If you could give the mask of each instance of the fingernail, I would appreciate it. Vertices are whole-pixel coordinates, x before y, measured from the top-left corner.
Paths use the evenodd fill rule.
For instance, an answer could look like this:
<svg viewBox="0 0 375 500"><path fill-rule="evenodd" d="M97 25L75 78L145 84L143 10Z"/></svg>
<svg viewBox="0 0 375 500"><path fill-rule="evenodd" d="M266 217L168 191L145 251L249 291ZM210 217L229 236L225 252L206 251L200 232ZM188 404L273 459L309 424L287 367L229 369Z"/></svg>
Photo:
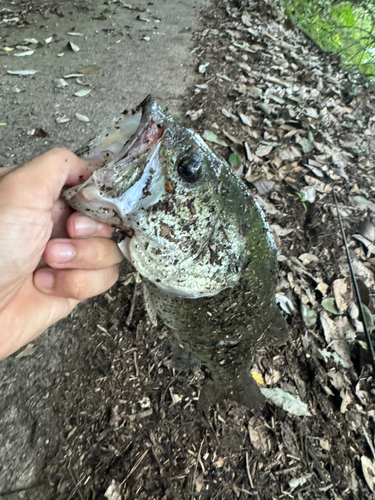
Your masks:
<svg viewBox="0 0 375 500"><path fill-rule="evenodd" d="M76 250L74 246L68 243L50 242L50 247L49 251L52 253L53 259L53 263L57 264L69 262L76 254Z"/></svg>
<svg viewBox="0 0 375 500"><path fill-rule="evenodd" d="M88 236L94 233L97 229L97 225L96 221L93 220L88 217L79 215L76 218L74 222L76 234L78 236Z"/></svg>
<svg viewBox="0 0 375 500"><path fill-rule="evenodd" d="M54 284L54 274L50 271L46 269L47 270L40 270L35 274L34 279L34 283L36 287L42 291L45 290L51 290Z"/></svg>

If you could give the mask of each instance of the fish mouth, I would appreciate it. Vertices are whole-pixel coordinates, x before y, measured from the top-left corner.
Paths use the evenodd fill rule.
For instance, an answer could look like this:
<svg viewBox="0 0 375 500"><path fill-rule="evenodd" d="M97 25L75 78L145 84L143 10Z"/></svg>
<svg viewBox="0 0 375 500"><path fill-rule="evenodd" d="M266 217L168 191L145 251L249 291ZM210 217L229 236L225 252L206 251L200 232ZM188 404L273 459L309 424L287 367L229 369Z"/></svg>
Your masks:
<svg viewBox="0 0 375 500"><path fill-rule="evenodd" d="M110 126L107 127L87 145L79 149L74 154L88 161L92 169L96 170L110 164L121 162L121 165L138 157L149 150L160 141L164 133L164 126L165 116L160 107L152 96L148 95L138 106L130 111L125 110L119 118L113 120Z"/></svg>
<svg viewBox="0 0 375 500"><path fill-rule="evenodd" d="M161 140L163 136L167 120L161 108L151 96L147 96L145 100L136 108L129 113L125 112L120 118L115 120L84 148L76 152L79 156L88 161L93 171L91 177L81 184L65 190L62 194L64 200L75 209L101 221L125 230L129 230L128 217L142 206L144 208L153 204L164 191L164 178L158 156Z"/></svg>
<svg viewBox="0 0 375 500"><path fill-rule="evenodd" d="M125 159L129 162L145 153L154 147L158 143L159 143L164 133L164 126L165 116L161 109L151 95L148 95L144 101L136 108L131 112L133 115L141 111L141 117L138 128L133 135L124 145L118 153L118 161Z"/></svg>

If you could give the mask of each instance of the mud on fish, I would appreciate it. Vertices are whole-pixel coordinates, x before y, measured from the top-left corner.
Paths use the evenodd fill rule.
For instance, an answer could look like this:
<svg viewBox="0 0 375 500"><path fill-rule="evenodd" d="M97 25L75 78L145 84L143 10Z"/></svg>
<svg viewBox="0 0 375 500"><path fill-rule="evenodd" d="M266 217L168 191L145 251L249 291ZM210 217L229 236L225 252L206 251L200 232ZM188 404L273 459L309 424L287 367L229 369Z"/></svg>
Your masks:
<svg viewBox="0 0 375 500"><path fill-rule="evenodd" d="M119 244L120 249L142 277L146 307L152 320L159 317L172 331L179 345L199 359L209 372L197 405L201 408L224 398L234 400L251 408L259 407L264 399L250 373L252 356L260 346L280 343L285 336L285 322L275 302L276 248L262 211L244 184L236 177L227 163L216 156L195 132L179 125L174 118L166 114L150 95L134 110L116 119L84 148L77 153L97 168L87 181L64 192L62 197L76 210L121 229L128 235Z"/></svg>

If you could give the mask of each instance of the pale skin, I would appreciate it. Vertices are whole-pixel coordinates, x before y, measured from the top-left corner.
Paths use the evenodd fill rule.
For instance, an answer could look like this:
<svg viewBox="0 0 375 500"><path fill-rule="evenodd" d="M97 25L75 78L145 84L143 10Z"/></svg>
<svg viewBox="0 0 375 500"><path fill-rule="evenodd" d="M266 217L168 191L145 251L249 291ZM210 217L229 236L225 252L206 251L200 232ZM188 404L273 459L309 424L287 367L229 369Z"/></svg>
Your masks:
<svg viewBox="0 0 375 500"><path fill-rule="evenodd" d="M0 360L5 358L36 338L50 326L69 314L80 301L104 292L114 284L118 277L118 263L124 258L112 238L113 228L105 224L96 222L80 213L72 211L59 197L62 187L76 185L88 178L91 172L90 165L66 149L53 149L19 168L0 168Z"/></svg>

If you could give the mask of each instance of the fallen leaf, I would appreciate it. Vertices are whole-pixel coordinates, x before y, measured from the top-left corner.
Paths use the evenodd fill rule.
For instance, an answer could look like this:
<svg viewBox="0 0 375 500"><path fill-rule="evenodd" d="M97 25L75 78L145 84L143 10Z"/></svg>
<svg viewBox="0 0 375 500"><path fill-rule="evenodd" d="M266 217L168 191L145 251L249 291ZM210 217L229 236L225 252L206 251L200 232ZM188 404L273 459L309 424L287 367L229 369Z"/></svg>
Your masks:
<svg viewBox="0 0 375 500"><path fill-rule="evenodd" d="M297 310L292 300L284 294L282 293L278 293L276 294L275 295L275 299L283 311L290 315L293 315L297 313Z"/></svg>
<svg viewBox="0 0 375 500"><path fill-rule="evenodd" d="M253 428L249 423L248 428L249 437L251 442L254 448L264 453L268 454L270 450L269 433L265 425L259 425Z"/></svg>
<svg viewBox="0 0 375 500"><path fill-rule="evenodd" d="M324 298L321 304L322 306L326 311L339 316L340 312L337 308L335 303L335 299L333 298Z"/></svg>
<svg viewBox="0 0 375 500"><path fill-rule="evenodd" d="M68 45L68 46L72 51L76 53L77 52L81 49L77 46L77 45L70 41L69 41L67 45Z"/></svg>
<svg viewBox="0 0 375 500"><path fill-rule="evenodd" d="M313 186L309 186L309 187L302 188L300 191L304 198L304 200L310 203L314 203L316 198L316 191L314 187Z"/></svg>
<svg viewBox="0 0 375 500"><path fill-rule="evenodd" d="M22 52L14 54L12 55L16 57L28 56L32 55L35 51L36 50L30 50Z"/></svg>
<svg viewBox="0 0 375 500"><path fill-rule="evenodd" d="M283 228L280 226L276 224L272 224L271 226L270 224L271 229L278 235L276 236L282 237L286 236L293 232L295 230L292 228Z"/></svg>
<svg viewBox="0 0 375 500"><path fill-rule="evenodd" d="M337 364L341 364L344 368L350 368L352 365L343 359L338 356L337 353L333 352L333 353L326 350L327 349L321 349L323 350L319 351L323 356L325 358L332 358Z"/></svg>
<svg viewBox="0 0 375 500"><path fill-rule="evenodd" d="M317 319L317 315L315 311L307 306L305 304L301 303L301 315L304 321L307 326L312 326L316 324Z"/></svg>
<svg viewBox="0 0 375 500"><path fill-rule="evenodd" d="M70 121L70 118L69 118L65 116L61 117L57 117L56 119L56 122L59 124L66 123Z"/></svg>
<svg viewBox="0 0 375 500"><path fill-rule="evenodd" d="M7 73L11 75L28 76L33 75L39 70L26 70L12 71L8 70Z"/></svg>
<svg viewBox="0 0 375 500"><path fill-rule="evenodd" d="M190 117L192 121L196 121L203 113L203 109L202 108L200 109L195 111L193 110L188 110L185 114Z"/></svg>
<svg viewBox="0 0 375 500"><path fill-rule="evenodd" d="M242 113L239 113L240 118L243 124L250 127L252 126L252 123L249 117L246 115Z"/></svg>
<svg viewBox="0 0 375 500"><path fill-rule="evenodd" d="M258 385L266 386L264 385L266 385L262 375L259 372L253 371L252 370L251 374L254 379Z"/></svg>
<svg viewBox="0 0 375 500"><path fill-rule="evenodd" d="M83 97L89 94L92 90L93 89L82 89L74 93L74 96L81 97Z"/></svg>
<svg viewBox="0 0 375 500"><path fill-rule="evenodd" d="M311 107L309 107L304 110L304 113L309 117L317 119L318 117L318 113L316 109Z"/></svg>
<svg viewBox="0 0 375 500"><path fill-rule="evenodd" d="M222 107L221 112L226 118L230 118L231 119L235 122L237 122L239 120L238 117L233 114L224 108L223 109Z"/></svg>
<svg viewBox="0 0 375 500"><path fill-rule="evenodd" d="M255 153L258 157L262 157L267 155L271 152L273 148L272 146L260 145L255 152Z"/></svg>
<svg viewBox="0 0 375 500"><path fill-rule="evenodd" d="M218 460L214 462L213 463L214 466L218 468L222 468L224 464L224 458L218 458Z"/></svg>
<svg viewBox="0 0 375 500"><path fill-rule="evenodd" d="M59 79L55 79L54 82L56 88L63 88L67 86L69 84L62 78L57 78Z"/></svg>
<svg viewBox="0 0 375 500"><path fill-rule="evenodd" d="M361 242L366 248L370 255L373 254L375 255L375 246L372 241L370 241L366 238L359 234L355 234L355 235L351 236Z"/></svg>
<svg viewBox="0 0 375 500"><path fill-rule="evenodd" d="M369 219L365 219L361 224L358 230L359 234L360 234L365 238L371 242L374 242L375 238L375 227Z"/></svg>
<svg viewBox="0 0 375 500"><path fill-rule="evenodd" d="M329 287L330 286L323 282L321 282L316 286L316 290L317 290L324 296L326 294Z"/></svg>
<svg viewBox="0 0 375 500"><path fill-rule="evenodd" d="M373 493L375 489L375 468L374 464L372 460L366 456L362 456L361 459L362 470L367 484L369 488Z"/></svg>
<svg viewBox="0 0 375 500"><path fill-rule="evenodd" d="M223 141L220 140L214 132L207 130L205 130L202 136L206 141L214 143L222 146L227 147L227 144Z"/></svg>
<svg viewBox="0 0 375 500"><path fill-rule="evenodd" d="M306 138L302 138L298 143L300 147L301 146L303 153L306 153L304 154L311 152L314 147L314 144Z"/></svg>
<svg viewBox="0 0 375 500"><path fill-rule="evenodd" d="M313 262L319 262L320 259L316 256L312 254L308 253L303 253L297 258L305 265L309 264Z"/></svg>
<svg viewBox="0 0 375 500"><path fill-rule="evenodd" d="M304 485L307 481L307 476L303 475L297 478L297 476L289 481L289 485L292 490L300 486Z"/></svg>
<svg viewBox="0 0 375 500"><path fill-rule="evenodd" d="M88 117L77 112L76 114L75 112L75 117L80 121L84 122L88 122L90 121Z"/></svg>
<svg viewBox="0 0 375 500"><path fill-rule="evenodd" d="M375 203L372 202L361 196L356 196L352 198L352 201L355 207L361 210L366 210L368 209L375 213Z"/></svg>
<svg viewBox="0 0 375 500"><path fill-rule="evenodd" d="M79 69L78 72L80 75L77 76L84 75L88 75L98 73L101 69L101 67L95 64L91 64L93 65L87 65Z"/></svg>
<svg viewBox="0 0 375 500"><path fill-rule="evenodd" d="M122 489L121 484L113 479L110 485L105 492L103 496L107 498L107 500L122 500L122 496L121 491Z"/></svg>
<svg viewBox="0 0 375 500"><path fill-rule="evenodd" d="M260 388L261 393L267 398L271 400L275 405L282 408L289 413L298 416L312 416L308 409L308 405L300 400L298 396L286 392L279 388L267 389L269 388Z"/></svg>
<svg viewBox="0 0 375 500"><path fill-rule="evenodd" d="M337 308L341 314L346 311L349 305L351 295L351 291L348 285L348 281L345 277L341 279L338 279L333 282L332 287L333 293L335 300Z"/></svg>
<svg viewBox="0 0 375 500"><path fill-rule="evenodd" d="M265 177L263 177L263 176L259 178L251 181L252 183L256 188L260 196L268 193L271 192L275 184L273 181L269 180Z"/></svg>
<svg viewBox="0 0 375 500"><path fill-rule="evenodd" d="M242 165L242 161L240 156L236 151L229 156L228 163L234 168L238 168Z"/></svg>
<svg viewBox="0 0 375 500"><path fill-rule="evenodd" d="M206 61L201 62L198 68L198 72L202 74L203 74L207 71L206 70L210 63Z"/></svg>

